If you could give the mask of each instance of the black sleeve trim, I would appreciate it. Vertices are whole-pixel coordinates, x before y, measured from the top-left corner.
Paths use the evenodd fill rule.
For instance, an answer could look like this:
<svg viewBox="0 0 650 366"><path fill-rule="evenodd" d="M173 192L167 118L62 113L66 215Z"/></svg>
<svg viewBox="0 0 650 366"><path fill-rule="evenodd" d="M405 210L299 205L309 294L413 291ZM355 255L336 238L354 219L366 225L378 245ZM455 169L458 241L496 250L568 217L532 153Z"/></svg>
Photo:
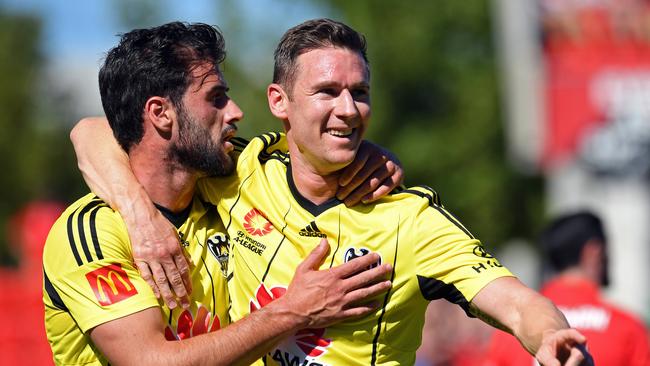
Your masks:
<svg viewBox="0 0 650 366"><path fill-rule="evenodd" d="M93 262L93 258L90 252L84 228L84 217L90 210L99 205L103 202L95 200L87 204L79 213L77 219L77 223L79 236L82 248L88 263Z"/></svg>
<svg viewBox="0 0 650 366"><path fill-rule="evenodd" d="M104 205L100 205L102 206L95 207L92 212L90 216L89 222L91 233L91 237L95 251L96 256L98 260L104 259L100 244L98 238L96 224L96 218L98 210L103 207L108 207Z"/></svg>
<svg viewBox="0 0 650 366"><path fill-rule="evenodd" d="M240 152L243 151L250 141L246 139L239 137L234 137L229 140L234 146L236 150Z"/></svg>
<svg viewBox="0 0 650 366"><path fill-rule="evenodd" d="M470 313L469 302L455 286L444 282L434 278L428 278L423 276L417 275L419 287L422 294L425 299L430 301L440 299L445 299L450 302L460 306L466 313L470 317L476 317Z"/></svg>
<svg viewBox="0 0 650 366"><path fill-rule="evenodd" d="M441 214L449 221L457 227L467 235L471 239L475 239L472 233L462 225L458 219L457 219L450 213L444 209L439 196L434 190L427 186L417 186L430 191L430 193L426 193L413 189L407 189L399 193L406 193L413 194L428 200L429 206L437 210Z"/></svg>
<svg viewBox="0 0 650 366"><path fill-rule="evenodd" d="M67 234L69 243L77 264L80 266L83 264L82 260L76 247L76 244L74 239L73 226L73 218L76 212L77 211L75 211L68 216L67 225Z"/></svg>
<svg viewBox="0 0 650 366"><path fill-rule="evenodd" d="M45 289L54 306L63 311L69 312L67 306L65 305L46 274L45 270L43 270L44 284Z"/></svg>

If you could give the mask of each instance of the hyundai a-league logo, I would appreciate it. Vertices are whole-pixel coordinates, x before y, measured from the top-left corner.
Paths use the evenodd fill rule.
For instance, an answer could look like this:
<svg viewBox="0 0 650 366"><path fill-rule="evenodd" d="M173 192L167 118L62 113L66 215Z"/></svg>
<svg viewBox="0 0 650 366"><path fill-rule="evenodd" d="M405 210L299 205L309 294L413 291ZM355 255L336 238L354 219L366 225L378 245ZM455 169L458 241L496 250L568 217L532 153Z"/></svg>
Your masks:
<svg viewBox="0 0 650 366"><path fill-rule="evenodd" d="M273 226L259 210L252 208L244 217L244 228L250 235L259 236L263 236L269 233L273 230Z"/></svg>

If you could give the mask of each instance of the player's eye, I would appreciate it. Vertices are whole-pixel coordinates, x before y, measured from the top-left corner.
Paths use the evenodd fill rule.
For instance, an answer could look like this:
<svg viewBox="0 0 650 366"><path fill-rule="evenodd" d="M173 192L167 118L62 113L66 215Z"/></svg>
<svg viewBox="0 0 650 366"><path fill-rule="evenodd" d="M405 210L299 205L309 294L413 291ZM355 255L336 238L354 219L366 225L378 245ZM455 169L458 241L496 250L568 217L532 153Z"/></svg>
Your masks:
<svg viewBox="0 0 650 366"><path fill-rule="evenodd" d="M356 88L351 91L351 93L352 97L356 100L360 100L367 99L369 96L369 89L365 88Z"/></svg>
<svg viewBox="0 0 650 366"><path fill-rule="evenodd" d="M222 108L226 104L229 99L228 95L224 92L218 92L213 95L212 100L213 104L218 108Z"/></svg>
<svg viewBox="0 0 650 366"><path fill-rule="evenodd" d="M332 88L323 88L319 90L319 93L324 94L330 96L337 96L339 93L336 89Z"/></svg>

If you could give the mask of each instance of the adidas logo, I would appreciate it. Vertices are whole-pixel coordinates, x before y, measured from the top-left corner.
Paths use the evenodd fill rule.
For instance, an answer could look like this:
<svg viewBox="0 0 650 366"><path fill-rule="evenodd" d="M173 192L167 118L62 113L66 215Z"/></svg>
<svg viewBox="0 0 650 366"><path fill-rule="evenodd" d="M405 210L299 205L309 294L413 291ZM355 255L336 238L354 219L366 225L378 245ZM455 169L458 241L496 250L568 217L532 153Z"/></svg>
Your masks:
<svg viewBox="0 0 650 366"><path fill-rule="evenodd" d="M314 220L311 223L304 228L299 231L299 235L302 236L309 237L313 237L326 238L327 236L319 230Z"/></svg>

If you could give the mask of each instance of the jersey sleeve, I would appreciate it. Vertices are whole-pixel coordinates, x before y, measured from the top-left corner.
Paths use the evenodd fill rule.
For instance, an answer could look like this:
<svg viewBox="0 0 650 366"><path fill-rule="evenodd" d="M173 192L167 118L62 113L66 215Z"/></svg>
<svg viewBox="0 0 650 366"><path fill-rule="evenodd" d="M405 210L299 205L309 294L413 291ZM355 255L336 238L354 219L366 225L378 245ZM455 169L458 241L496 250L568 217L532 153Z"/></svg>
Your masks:
<svg viewBox="0 0 650 366"><path fill-rule="evenodd" d="M127 232L119 215L106 206L88 210L82 208L55 223L45 246L44 255L45 288L54 305L68 311L83 332L103 323L152 307L159 306L158 301L133 264Z"/></svg>
<svg viewBox="0 0 650 366"><path fill-rule="evenodd" d="M420 290L425 299L432 300L444 298L451 302L460 305L469 314L469 303L480 290L490 282L497 278L512 275L499 261L486 251L482 245L462 224L440 205L430 202L426 207L421 207L414 224L414 230L417 234L414 249L416 273Z"/></svg>

